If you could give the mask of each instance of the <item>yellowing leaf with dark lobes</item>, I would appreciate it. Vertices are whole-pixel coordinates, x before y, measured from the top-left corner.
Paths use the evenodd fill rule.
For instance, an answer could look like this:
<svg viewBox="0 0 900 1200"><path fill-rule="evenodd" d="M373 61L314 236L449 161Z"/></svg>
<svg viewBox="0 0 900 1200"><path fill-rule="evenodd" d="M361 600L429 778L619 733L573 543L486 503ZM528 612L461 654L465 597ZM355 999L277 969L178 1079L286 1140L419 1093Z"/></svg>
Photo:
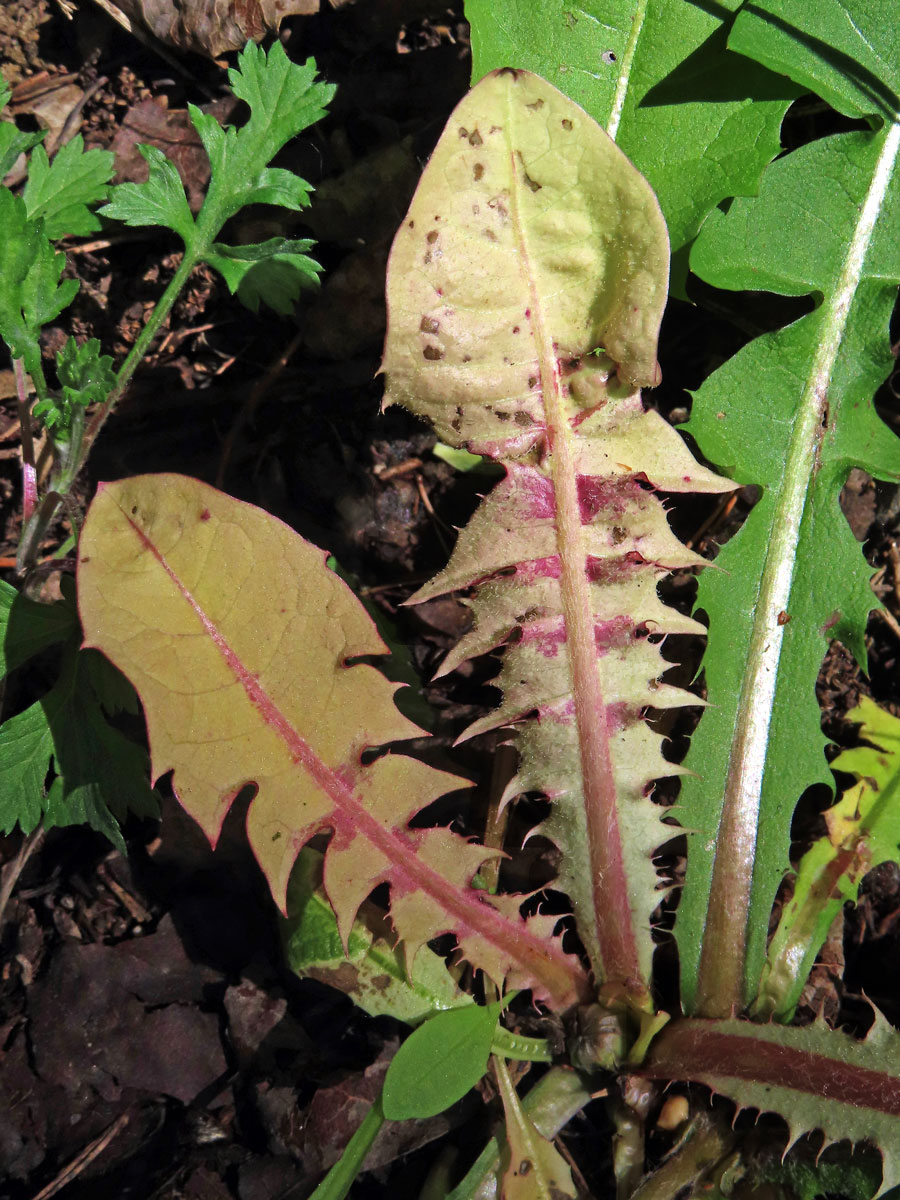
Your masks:
<svg viewBox="0 0 900 1200"><path fill-rule="evenodd" d="M666 666L648 635L705 632L696 622L660 604L656 584L668 571L703 561L672 536L655 490L721 492L735 486L697 465L677 433L655 412L644 409L637 385L657 383L656 342L668 281L668 239L658 204L647 182L587 113L535 75L508 69L488 74L455 109L436 148L392 248L388 275L387 398L431 420L443 441L502 461L507 471L460 537L451 562L414 600L477 585L474 628L451 654L444 669L505 643L502 707L469 732L519 723L520 771L511 791L541 790L555 803L543 830L563 851L560 875L597 977L649 1006L650 914L660 899L650 854L669 835L647 795L653 779L678 772L660 753L661 738L644 723L644 710L698 702L696 698L658 681Z"/></svg>
<svg viewBox="0 0 900 1200"><path fill-rule="evenodd" d="M517 897L490 897L469 883L490 852L444 829L409 829L410 817L462 781L397 753L362 762L365 750L422 733L393 706L394 687L371 666L347 661L385 651L371 620L348 587L325 566L325 555L275 518L195 480L176 475L148 475L101 486L86 518L79 546L78 594L86 645L97 647L130 679L141 697L146 715L154 779L172 769L175 793L214 844L234 796L249 783L257 788L246 819L250 841L282 909L290 870L301 847L319 831L331 830L323 879L345 943L359 905L382 881L390 883L392 920L410 958L425 941L445 931L456 934L463 954L499 984L530 988L563 1008L585 994L586 978L575 957L563 953L549 917L520 918Z"/></svg>

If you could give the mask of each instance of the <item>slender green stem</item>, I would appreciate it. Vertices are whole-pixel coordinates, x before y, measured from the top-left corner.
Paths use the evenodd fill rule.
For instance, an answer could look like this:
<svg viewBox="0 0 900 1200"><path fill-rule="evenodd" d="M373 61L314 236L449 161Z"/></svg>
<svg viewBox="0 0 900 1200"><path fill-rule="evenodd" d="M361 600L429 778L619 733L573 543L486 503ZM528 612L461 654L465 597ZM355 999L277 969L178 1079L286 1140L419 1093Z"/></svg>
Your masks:
<svg viewBox="0 0 900 1200"><path fill-rule="evenodd" d="M84 464L103 425L123 393L132 376L158 333L201 255L197 249L190 251L186 250L181 262L118 372L115 386L106 401L94 416L84 437L79 468Z"/></svg>
<svg viewBox="0 0 900 1200"><path fill-rule="evenodd" d="M361 1169L366 1156L385 1120L380 1097L372 1106L346 1146L340 1159L334 1165L312 1194L309 1200L344 1200Z"/></svg>

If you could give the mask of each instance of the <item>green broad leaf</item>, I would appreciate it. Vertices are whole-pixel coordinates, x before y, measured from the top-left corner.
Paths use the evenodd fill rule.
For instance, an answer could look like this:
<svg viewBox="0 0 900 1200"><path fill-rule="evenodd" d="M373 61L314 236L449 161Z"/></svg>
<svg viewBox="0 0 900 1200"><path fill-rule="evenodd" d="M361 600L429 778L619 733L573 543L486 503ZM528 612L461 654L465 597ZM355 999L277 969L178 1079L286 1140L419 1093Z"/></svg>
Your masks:
<svg viewBox="0 0 900 1200"><path fill-rule="evenodd" d="M828 833L816 841L799 863L793 896L784 906L779 924L769 946L760 988L753 1007L755 1016L790 1020L817 955L845 902L856 902L859 885L866 873L884 862L900 862L900 721L866 697L847 717L860 726L860 736L867 743L843 752L831 764L833 770L855 775L859 782L844 793L838 802L823 814Z"/></svg>
<svg viewBox="0 0 900 1200"><path fill-rule="evenodd" d="M385 1117L391 1120L426 1118L444 1111L470 1091L486 1072L494 1033L505 1001L499 1001L487 1006L472 1005L440 1013L421 1024L401 1046L388 1068L383 1087L382 1104Z"/></svg>
<svg viewBox="0 0 900 1200"><path fill-rule="evenodd" d="M867 117L875 113L890 121L900 118L900 25L891 6L867 0L817 0L813 3L799 4L794 0L756 0L739 11L727 44L730 48L751 58L818 94L839 112L849 117Z"/></svg>
<svg viewBox="0 0 900 1200"><path fill-rule="evenodd" d="M831 1029L821 1021L803 1028L734 1020L679 1020L668 1025L653 1042L646 1060L631 1069L634 1075L655 1080L699 1082L734 1101L740 1107L780 1114L789 1127L788 1147L802 1135L819 1129L824 1135L824 1146L843 1140L872 1143L882 1155L881 1195L900 1182L900 1035L876 1009L874 1023L863 1041Z"/></svg>
<svg viewBox="0 0 900 1200"><path fill-rule="evenodd" d="M0 229L4 230L0 244L0 336L8 345L14 357L21 358L42 399L45 391L39 337L42 326L57 317L71 302L79 286L75 280L59 281L65 265L65 256L55 252L40 223L28 219L25 202L5 188L0 187Z"/></svg>
<svg viewBox="0 0 900 1200"><path fill-rule="evenodd" d="M11 171L20 155L26 153L41 142L46 135L45 131L21 132L12 121L0 121L0 182ZM0 76L0 112L8 105L11 94L10 88Z"/></svg>
<svg viewBox="0 0 900 1200"><path fill-rule="evenodd" d="M112 357L100 354L100 340L91 339L80 345L70 336L57 355L57 372L61 386L61 392L38 402L33 408L33 415L38 418L52 431L57 442L69 441L76 412L92 404L105 401L115 386L116 375Z"/></svg>
<svg viewBox="0 0 900 1200"><path fill-rule="evenodd" d="M900 274L899 124L877 130L831 136L798 149L769 167L758 198L736 200L728 211L711 214L691 254L692 268L715 287L761 289L820 298L814 311L783 330L754 340L706 381L696 395L688 429L707 458L744 483L760 485L763 494L743 527L718 555L717 569L700 579L697 606L709 615L710 631L705 667L709 704L687 754L680 817L690 834L686 883L676 927L686 1008L713 1016L739 1010L755 996L762 971L769 914L781 878L787 869L791 815L803 790L817 781L831 787L814 687L829 640L837 637L865 664L864 631L868 614L877 603L869 587L871 572L839 508L839 494L853 466L884 480L900 480L900 442L876 415L871 397L893 367L889 330Z"/></svg>
<svg viewBox="0 0 900 1200"><path fill-rule="evenodd" d="M307 847L300 854L288 885L287 917L282 923L282 939L288 964L299 976L315 979L345 992L357 1005L372 1016L388 1015L414 1026L437 1012L473 1004L472 998L460 990L442 959L426 946L419 950L408 973L402 952L393 946L396 940L384 918L370 905L364 905L351 927L345 949L332 908L321 887L322 855Z"/></svg>
<svg viewBox="0 0 900 1200"><path fill-rule="evenodd" d="M148 781L148 758L143 747L131 741L108 722L92 682L98 668L90 660L99 657L94 651L77 651L73 642L64 660L59 681L41 700L0 726L0 828L8 832L18 823L27 834L42 820L46 828L87 824L107 836L115 846L125 849L119 824L130 811L142 817L158 817L158 804Z"/></svg>
<svg viewBox="0 0 900 1200"><path fill-rule="evenodd" d="M261 303L265 303L275 311L285 315L290 314L302 288L319 284L320 265L304 253L315 244L309 239L296 240L274 237L262 243L232 247L216 242L202 258L221 273L232 292L252 311L257 312Z"/></svg>
<svg viewBox="0 0 900 1200"><path fill-rule="evenodd" d="M101 223L90 208L106 198L107 185L115 173L113 152L96 149L84 151L83 137L79 134L60 147L51 163L43 146L36 146L29 161L28 176L23 195L28 217L33 220L42 219L46 236L54 240L66 235L83 236L101 229Z"/></svg>
<svg viewBox="0 0 900 1200"><path fill-rule="evenodd" d="M710 5L674 0L594 0L576 7L565 0L466 0L466 13L472 29L473 83L495 67L523 67L544 77L586 110L611 135L653 186L667 223L677 270L673 269L676 288L685 269L677 254L696 234L705 216L725 197L754 194L764 167L780 152L780 123L798 88L727 48L726 39L739 0Z"/></svg>
<svg viewBox="0 0 900 1200"><path fill-rule="evenodd" d="M195 224L180 176L174 164L157 147L139 144L138 149L149 165L149 179L142 183L128 182L110 188L110 201L97 211L102 216L121 221L131 227L156 226L167 227L179 235L189 250L194 246Z"/></svg>
<svg viewBox="0 0 900 1200"><path fill-rule="evenodd" d="M32 600L4 581L0 581L0 679L50 646L66 641L76 633L78 626L74 605L66 602L43 604Z"/></svg>

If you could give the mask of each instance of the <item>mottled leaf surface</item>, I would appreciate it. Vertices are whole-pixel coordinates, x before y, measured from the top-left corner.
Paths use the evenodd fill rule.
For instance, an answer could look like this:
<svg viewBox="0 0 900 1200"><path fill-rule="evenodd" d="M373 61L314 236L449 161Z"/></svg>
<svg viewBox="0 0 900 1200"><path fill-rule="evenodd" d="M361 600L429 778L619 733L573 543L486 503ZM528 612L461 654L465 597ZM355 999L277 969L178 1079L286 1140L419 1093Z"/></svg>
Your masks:
<svg viewBox="0 0 900 1200"><path fill-rule="evenodd" d="M871 571L839 508L839 493L853 466L884 480L900 479L900 443L876 415L871 397L893 367L889 329L900 273L900 181L897 170L900 124L840 134L805 145L769 167L759 195L711 215L691 253L692 268L713 285L818 297L815 310L789 327L751 342L704 383L696 396L689 428L707 458L742 482L760 485L763 494L744 525L699 583L698 604L710 617L710 640L705 662L709 704L685 763L697 774L684 780L681 820L692 831L685 891L677 928L688 1010L723 1016L753 998L762 970L769 913L787 863L791 815L802 790L816 782L831 786L813 686L830 638L838 638L865 663L864 632L868 612L877 604L868 585Z"/></svg>
<svg viewBox="0 0 900 1200"><path fill-rule="evenodd" d="M466 13L472 27L473 83L495 67L522 67L543 76L580 105L611 134L655 189L669 229L674 254L695 236L704 217L725 197L755 193L763 167L778 154L780 121L798 89L784 78L726 49L726 37L739 0L709 6L677 0L589 0L577 6L562 0L467 0Z"/></svg>
<svg viewBox="0 0 900 1200"><path fill-rule="evenodd" d="M501 708L468 731L519 724L520 771L512 791L539 790L554 800L553 814L543 829L563 850L560 884L572 898L580 931L597 975L639 994L648 976L651 949L649 916L658 899L650 854L665 836L648 793L651 780L673 772L643 718L645 708L692 703L692 697L658 682L664 668L653 634L698 631L700 626L660 604L655 587L667 570L701 561L672 536L654 489L720 491L732 486L697 465L678 436L656 413L644 411L637 385L657 380L656 337L666 290L668 249L664 224L650 187L593 120L557 90L528 72L499 71L478 84L452 114L394 243L388 273L387 403L400 403L432 421L445 441L503 462L506 472L461 536L449 566L415 596L419 600L477 584L474 628L452 653L444 669L505 643Z"/></svg>
<svg viewBox="0 0 900 1200"><path fill-rule="evenodd" d="M520 919L516 897L490 897L468 885L489 852L442 828L409 829L409 818L460 781L401 754L385 753L372 762L362 759L368 749L420 734L392 705L393 687L372 666L347 661L384 651L370 620L345 584L325 567L324 554L266 513L180 475L144 476L101 487L85 522L79 549L79 606L87 644L100 648L136 686L147 716L154 779L172 769L175 793L214 842L230 805L243 786L256 786L247 821L249 839L282 907L290 871L301 847L318 831L332 832L323 878L345 942L360 904L380 882L390 883L392 921L411 958L422 944L443 931L456 933L463 955L500 982L506 978L564 1006L584 990L579 964L552 937L554 918Z"/></svg>

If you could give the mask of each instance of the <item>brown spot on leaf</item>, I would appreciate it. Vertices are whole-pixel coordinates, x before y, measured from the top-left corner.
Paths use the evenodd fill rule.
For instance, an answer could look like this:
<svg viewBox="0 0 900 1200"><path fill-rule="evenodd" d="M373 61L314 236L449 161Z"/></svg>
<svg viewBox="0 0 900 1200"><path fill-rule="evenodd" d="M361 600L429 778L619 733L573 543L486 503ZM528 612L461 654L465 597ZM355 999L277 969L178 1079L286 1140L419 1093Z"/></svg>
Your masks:
<svg viewBox="0 0 900 1200"><path fill-rule="evenodd" d="M473 177L475 181L481 180L484 174L484 165L481 163L475 163L473 170Z"/></svg>
<svg viewBox="0 0 900 1200"><path fill-rule="evenodd" d="M537 385L538 381L538 377L533 375L528 378L528 385L529 389L533 389Z"/></svg>
<svg viewBox="0 0 900 1200"><path fill-rule="evenodd" d="M480 205L476 204L473 204L472 209L474 215L477 216L480 214Z"/></svg>
<svg viewBox="0 0 900 1200"><path fill-rule="evenodd" d="M413 219L408 222L408 227L411 229L415 227L415 223Z"/></svg>
<svg viewBox="0 0 900 1200"><path fill-rule="evenodd" d="M469 144L474 147L482 146L483 140L477 128L472 131L468 138Z"/></svg>
<svg viewBox="0 0 900 1200"><path fill-rule="evenodd" d="M533 102L526 105L527 108L532 111L537 111L544 106L544 100L539 98Z"/></svg>
<svg viewBox="0 0 900 1200"><path fill-rule="evenodd" d="M207 521L210 519L211 515L209 510L205 508L200 514L200 521Z"/></svg>
<svg viewBox="0 0 900 1200"><path fill-rule="evenodd" d="M434 318L426 315L422 317L420 325L420 331L425 333L436 334L439 330L439 322Z"/></svg>
<svg viewBox="0 0 900 1200"><path fill-rule="evenodd" d="M516 411L514 419L516 425L520 427L526 427L534 424L532 417L527 413L523 411Z"/></svg>
<svg viewBox="0 0 900 1200"><path fill-rule="evenodd" d="M524 180L526 184L533 193L541 190L542 186L529 176L527 172L523 172Z"/></svg>
<svg viewBox="0 0 900 1200"><path fill-rule="evenodd" d="M567 131L571 131L573 128L573 124L571 120L567 118L563 118L561 122L562 127Z"/></svg>
<svg viewBox="0 0 900 1200"><path fill-rule="evenodd" d="M426 240L428 244L432 245L438 240L439 234L437 230L430 230L426 236Z"/></svg>
<svg viewBox="0 0 900 1200"><path fill-rule="evenodd" d="M517 325L512 328L512 333L517 335L520 331L520 327Z"/></svg>
<svg viewBox="0 0 900 1200"><path fill-rule="evenodd" d="M615 526L612 530L611 535L613 544L617 545L622 543L627 537L627 530L620 526Z"/></svg>
<svg viewBox="0 0 900 1200"><path fill-rule="evenodd" d="M487 227L484 231L484 235L490 240L494 242L498 241L497 234L492 230Z"/></svg>
<svg viewBox="0 0 900 1200"><path fill-rule="evenodd" d="M518 81L521 72L519 69L508 67L504 67L497 72L499 76L507 75L511 76L514 80Z"/></svg>
<svg viewBox="0 0 900 1200"><path fill-rule="evenodd" d="M460 139L468 139L468 130L464 127L460 127L458 132Z"/></svg>
<svg viewBox="0 0 900 1200"><path fill-rule="evenodd" d="M617 60L615 52L611 50L607 50L601 54L601 59L605 64L610 65L614 64Z"/></svg>
<svg viewBox="0 0 900 1200"><path fill-rule="evenodd" d="M437 361L443 358L443 351L439 347L431 346L426 346L423 351L423 357L429 361Z"/></svg>
<svg viewBox="0 0 900 1200"><path fill-rule="evenodd" d="M532 1162L528 1159L523 1159L520 1163L518 1169L518 1174L522 1176L528 1175L532 1169Z"/></svg>
<svg viewBox="0 0 900 1200"><path fill-rule="evenodd" d="M498 125L492 125L489 131L490 134L494 134L502 131L503 127Z"/></svg>
<svg viewBox="0 0 900 1200"><path fill-rule="evenodd" d="M778 613L777 620L777 624L780 626L786 626L790 621L792 616L783 610Z"/></svg>

